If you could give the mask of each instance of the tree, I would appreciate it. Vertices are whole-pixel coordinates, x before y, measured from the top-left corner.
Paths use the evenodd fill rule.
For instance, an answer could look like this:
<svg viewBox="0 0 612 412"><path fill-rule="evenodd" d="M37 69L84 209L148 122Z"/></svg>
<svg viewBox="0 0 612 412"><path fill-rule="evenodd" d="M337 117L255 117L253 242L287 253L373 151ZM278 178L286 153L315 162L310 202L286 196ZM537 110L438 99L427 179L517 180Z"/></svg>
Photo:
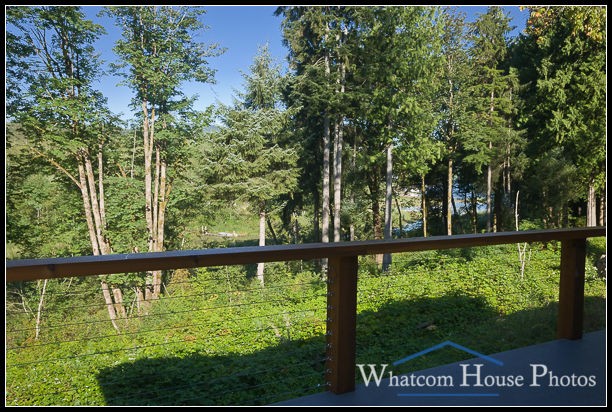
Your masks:
<svg viewBox="0 0 612 412"><path fill-rule="evenodd" d="M442 40L442 56L444 60L443 69L439 84L439 109L441 116L439 131L440 139L444 143L447 160L446 201L446 235L452 235L452 211L454 182L453 177L453 168L457 153L462 143L462 132L467 126L466 111L469 106L469 98L467 90L470 85L469 65L467 51L467 42L465 30L465 15L446 8L442 14L443 33Z"/></svg>
<svg viewBox="0 0 612 412"><path fill-rule="evenodd" d="M392 238L392 223L391 219L393 159L392 153L395 147L403 144L404 139L416 137L409 131L419 123L422 115L417 103L428 86L437 67L439 56L437 39L438 35L434 8L412 7L379 7L360 10L357 19L360 36L359 53L354 53L359 56L356 81L360 86L361 109L363 113L360 120L365 135L364 144L369 146L363 153L367 156L368 184L371 198L374 234L374 238L382 238L381 218L378 204L379 200L379 177L385 176L385 238ZM389 254L382 260L378 258L384 269L388 269L391 262Z"/></svg>
<svg viewBox="0 0 612 412"><path fill-rule="evenodd" d="M258 51L248 74L243 74L245 81L243 93L238 93L239 98L234 107L221 106L220 111L221 127L210 135L215 154L211 161L210 166L214 171L216 183L215 188L218 195L230 200L246 200L259 215L259 246L265 246L266 215L273 200L294 190L297 181L298 171L296 167L297 153L293 148L284 146L282 137L288 121L289 111L283 110L280 104L280 95L283 80L278 65L273 65L267 45ZM264 264L259 262L256 276L264 287Z"/></svg>
<svg viewBox="0 0 612 412"><path fill-rule="evenodd" d="M529 7L530 15L526 29L526 35L522 37L517 52L517 64L523 89L521 93L524 103L520 122L526 127L531 138L530 149L534 151L532 157L543 161L553 153L576 167L576 178L580 183L580 190L561 202L566 205L575 198L585 199L587 204L587 226L596 225L596 193L601 197L600 204L604 203L605 190L606 80L606 7L584 6L571 7ZM605 213L605 207L600 214L602 218Z"/></svg>
<svg viewBox="0 0 612 412"><path fill-rule="evenodd" d="M12 95L9 115L13 116L28 140L28 144L34 156L43 158L51 164L62 177L70 179L79 189L93 254L107 254L112 252L108 231L104 186L104 146L107 138L104 128L109 128L113 120L105 105L105 99L92 87L99 74L100 64L98 57L94 52L93 43L104 32L103 28L85 19L79 7L8 7L7 20L11 28L8 52L10 56L8 60L19 67L28 68L29 73L18 76L28 88ZM113 297L108 283L109 277L103 275L101 282L104 296L112 323L117 330L116 318L124 314L121 290L113 286ZM22 89L18 82L17 90ZM97 183L95 173L97 168Z"/></svg>
<svg viewBox="0 0 612 412"><path fill-rule="evenodd" d="M342 168L343 132L346 117L345 106L345 88L347 72L347 63L350 53L346 45L349 41L349 32L351 8L337 7L280 7L275 14L285 16L283 23L284 42L290 51L289 55L290 65L296 71L289 98L293 107L300 108L294 121L300 127L322 137L320 149L315 143L308 152L317 156L306 162L312 165L309 170L320 170L321 188L321 241L325 243L330 241L331 208L330 185L333 179L334 190L333 236L334 241L341 240ZM319 216L318 181L308 179L316 197L314 215L315 234L318 234ZM328 262L323 258L324 271ZM332 120L334 124L332 143ZM329 161L333 152L333 161Z"/></svg>
<svg viewBox="0 0 612 412"><path fill-rule="evenodd" d="M114 71L125 78L124 84L132 88L135 94L132 105L139 109L142 120L142 130L144 154L144 181L145 217L147 225L148 251L163 251L164 245L165 215L171 192L171 183L168 179L173 163L182 161L176 154L184 139L174 130L178 115L188 110L192 102L185 97L180 88L186 81L213 82L214 71L209 68L207 59L218 54L218 44L208 46L195 40L195 34L206 28L197 18L206 12L200 8L178 7L141 6L137 7L108 7L102 13L116 19L116 23L122 30L123 38L118 40L114 49L120 59L119 63L113 65ZM144 299L158 297L161 291L162 271L154 271Z"/></svg>
<svg viewBox="0 0 612 412"><path fill-rule="evenodd" d="M476 127L472 127L466 138L465 144L473 153L465 158L480 171L482 165L487 165L487 178L486 182L487 192L487 232L491 232L492 208L492 199L494 163L502 136L505 132L506 122L500 110L500 106L507 103L500 101L506 98L503 93L508 89L509 80L504 70L504 65L508 51L506 36L511 30L509 24L510 18L505 15L500 7L489 7L487 13L481 14L475 22L470 24L470 39L473 44L470 51L474 69L474 74L479 80L472 86L472 92L475 99L473 114Z"/></svg>

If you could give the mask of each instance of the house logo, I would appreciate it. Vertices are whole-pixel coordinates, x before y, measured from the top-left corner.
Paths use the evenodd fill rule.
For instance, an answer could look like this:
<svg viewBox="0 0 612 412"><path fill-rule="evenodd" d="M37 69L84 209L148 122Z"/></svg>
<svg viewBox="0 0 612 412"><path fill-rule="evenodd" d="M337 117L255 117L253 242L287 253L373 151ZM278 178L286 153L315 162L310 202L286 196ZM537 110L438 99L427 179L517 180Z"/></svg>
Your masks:
<svg viewBox="0 0 612 412"><path fill-rule="evenodd" d="M439 344L427 349L404 358L393 363L394 366L396 366L418 357L447 346L450 346L471 354L500 366L503 366L504 363L489 356L481 354L471 349L467 348L463 346L450 341L446 341L440 344Z"/></svg>
<svg viewBox="0 0 612 412"><path fill-rule="evenodd" d="M402 393L396 393L400 397L499 397L497 390L522 388L557 387L591 388L596 386L596 377L592 375L557 375L544 364L538 363L524 364L520 371L525 373L516 373L517 368L505 368L502 361L450 341L446 341L396 361L392 365L397 366L434 351L450 346L475 356L475 359L413 373L397 375L389 368L389 364L357 364L366 387L372 385L378 387L384 386L403 389ZM514 370L513 374L503 373L510 370Z"/></svg>
<svg viewBox="0 0 612 412"><path fill-rule="evenodd" d="M475 386L479 385L482 364L462 364L463 372L463 379L455 374L427 374L415 373L400 375L396 375L388 368L388 364L375 365L371 364L367 365L370 373L366 372L366 364L357 364L360 371L366 387L373 383L378 387L385 383L390 387L405 388L451 388L469 386L467 382L472 375L477 379ZM503 366L503 362L489 356L450 341L446 341L422 351L393 362L393 366L397 366L419 357L448 346L458 349L497 366ZM405 393L398 393L397 396L417 397L434 396L443 397L458 396L467 397L500 396L495 393L440 392L436 391L431 393L431 389L424 393L417 392ZM469 366L476 367L470 370Z"/></svg>

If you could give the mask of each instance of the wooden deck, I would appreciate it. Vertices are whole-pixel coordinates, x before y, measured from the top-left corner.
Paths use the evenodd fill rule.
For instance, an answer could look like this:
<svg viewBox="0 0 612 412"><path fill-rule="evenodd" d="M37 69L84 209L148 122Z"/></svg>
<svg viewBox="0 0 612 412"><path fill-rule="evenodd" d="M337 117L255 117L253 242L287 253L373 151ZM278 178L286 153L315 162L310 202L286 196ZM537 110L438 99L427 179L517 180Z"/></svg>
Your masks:
<svg viewBox="0 0 612 412"><path fill-rule="evenodd" d="M358 384L355 391L339 395L328 392L307 396L276 404L280 406L437 406L606 406L606 330L584 334L583 339L573 340L561 339L537 345L489 355L489 359L481 357L412 373L414 386L401 386L402 377L406 376L405 383L410 383L410 374L397 376L392 382L388 377L388 371L392 370L395 359L390 360L385 377L377 387L373 380L367 386ZM426 386L427 377L444 377L451 376L453 385ZM494 381L488 376L513 377L513 381L523 385L503 386L494 383L490 386L485 385ZM462 387L464 372L462 365L466 365L466 386ZM478 387L477 364L480 364L480 385ZM423 376L420 381L425 386L417 387L418 376ZM520 376L524 377L522 381L515 378Z"/></svg>

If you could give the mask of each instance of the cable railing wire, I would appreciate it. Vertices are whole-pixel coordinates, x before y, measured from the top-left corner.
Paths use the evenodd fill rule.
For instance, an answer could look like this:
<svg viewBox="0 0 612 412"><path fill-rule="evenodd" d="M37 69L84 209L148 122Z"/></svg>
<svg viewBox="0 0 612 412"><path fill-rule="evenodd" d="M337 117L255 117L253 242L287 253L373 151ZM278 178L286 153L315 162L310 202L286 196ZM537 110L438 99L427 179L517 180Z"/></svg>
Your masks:
<svg viewBox="0 0 612 412"><path fill-rule="evenodd" d="M160 298L153 298L140 300L141 303L152 302L156 302L182 298L188 298L203 297L215 295L252 292L265 292L272 289L276 289L300 286L315 285L320 282L303 282L294 284L276 285L262 287L243 289L228 290L222 291L222 290L196 294L172 296L167 296ZM52 309L48 308L39 310L40 313L48 313L84 308L89 308L115 306L115 303L103 303L105 304L87 305L82 305L66 307L62 307L61 309ZM6 313L25 314L20 311L10 312Z"/></svg>
<svg viewBox="0 0 612 412"><path fill-rule="evenodd" d="M20 366L54 362L85 357L126 351L135 350L159 346L163 346L182 343L193 343L199 341L209 340L218 336L212 335L214 336L209 336L205 339L199 339L197 338L189 340L184 339L168 342L159 343L111 350L77 355L67 357L41 360L12 364L7 364L5 368L10 368ZM239 334L262 332L272 330L277 330L276 326L275 327L263 328L245 331L240 331ZM224 333L224 335L218 335L221 336L233 335L236 333Z"/></svg>
<svg viewBox="0 0 612 412"><path fill-rule="evenodd" d="M49 342L40 344L23 346L15 346L7 347L6 350L11 350L32 348L76 342L91 340L95 340L107 338L115 338L128 335L137 335L147 333L153 333L162 330L184 329L185 328L206 326L215 324L226 323L228 320L221 320L217 321L207 322L202 323L165 327L141 331L122 332L121 334L103 335L96 336L79 339L74 339L61 341ZM314 308L312 309L307 309L300 311L286 312L264 315L245 317L232 319L231 322L252 319L268 318L276 316L292 315L302 313L313 312L318 310L322 310L325 308Z"/></svg>
<svg viewBox="0 0 612 412"><path fill-rule="evenodd" d="M226 305L213 307L203 308L181 311L175 311L156 314L138 315L130 317L130 319L138 319L151 317L155 317L192 312L197 312L210 310L223 309L234 307L238 307L262 304L285 302L289 300L295 300L295 298L289 297L284 297L286 298L263 301ZM85 322L69 323L57 325L46 325L40 326L40 329L47 328L55 328L67 326L72 326L107 322L111 322L111 319L106 319L104 320L98 320ZM5 331L8 333L28 331L36 330L38 328L34 327L32 328L16 329ZM315 295L307 298L318 297L323 297L327 295Z"/></svg>

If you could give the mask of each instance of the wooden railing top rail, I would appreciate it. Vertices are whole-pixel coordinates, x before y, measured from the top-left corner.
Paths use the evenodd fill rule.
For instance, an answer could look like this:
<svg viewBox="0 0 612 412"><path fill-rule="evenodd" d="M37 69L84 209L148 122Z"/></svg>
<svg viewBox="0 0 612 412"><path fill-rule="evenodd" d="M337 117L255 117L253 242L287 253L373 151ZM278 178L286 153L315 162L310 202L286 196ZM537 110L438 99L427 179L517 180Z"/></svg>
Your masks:
<svg viewBox="0 0 612 412"><path fill-rule="evenodd" d="M84 276L105 274L211 266L231 265L278 261L303 260L347 256L351 256L483 246L512 243L576 239L606 236L606 227L579 228L474 234L417 238L330 243L319 243L225 248L158 252L130 254L121 254L57 258L12 260L6 261L6 282L78 276Z"/></svg>

